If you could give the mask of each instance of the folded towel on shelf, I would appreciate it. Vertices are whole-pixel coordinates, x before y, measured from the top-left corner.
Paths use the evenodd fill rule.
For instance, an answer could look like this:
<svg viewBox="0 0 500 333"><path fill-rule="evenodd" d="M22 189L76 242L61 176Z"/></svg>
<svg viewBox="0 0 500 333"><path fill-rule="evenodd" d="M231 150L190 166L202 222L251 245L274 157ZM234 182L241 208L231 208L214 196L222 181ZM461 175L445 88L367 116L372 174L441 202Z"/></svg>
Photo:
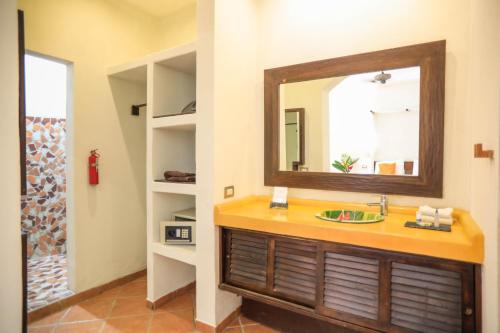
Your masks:
<svg viewBox="0 0 500 333"><path fill-rule="evenodd" d="M419 212L424 216L429 216L434 217L434 216L436 212L436 208L431 207L426 205L422 206L420 206L418 212ZM441 209L437 209L440 218L452 218L453 208L439 208Z"/></svg>
<svg viewBox="0 0 500 333"><path fill-rule="evenodd" d="M165 179L167 179L171 177L188 177L195 176L195 173L190 173L178 171L165 171L164 174Z"/></svg>
<svg viewBox="0 0 500 333"><path fill-rule="evenodd" d="M168 182L187 183L195 183L196 179L196 177L194 176L179 176L175 177L170 177L166 178L167 183Z"/></svg>
<svg viewBox="0 0 500 333"><path fill-rule="evenodd" d="M196 181L196 177L195 173L184 172L178 171L165 171L164 174L165 179L167 182L186 183L195 183Z"/></svg>
<svg viewBox="0 0 500 333"><path fill-rule="evenodd" d="M450 217L441 217L440 215L439 220L439 222L440 224L453 225L453 219ZM426 223L431 222L429 223L434 223L435 218L432 216L430 216L422 215L422 221Z"/></svg>

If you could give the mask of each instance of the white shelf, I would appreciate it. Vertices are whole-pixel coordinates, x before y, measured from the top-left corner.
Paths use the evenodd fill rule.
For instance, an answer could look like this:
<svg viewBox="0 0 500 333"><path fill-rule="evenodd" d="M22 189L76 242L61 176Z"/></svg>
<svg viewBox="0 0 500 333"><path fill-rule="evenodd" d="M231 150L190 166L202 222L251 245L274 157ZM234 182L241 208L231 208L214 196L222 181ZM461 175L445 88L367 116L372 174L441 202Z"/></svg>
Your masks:
<svg viewBox="0 0 500 333"><path fill-rule="evenodd" d="M188 195L196 195L196 184L184 183L177 183L163 182L153 181L152 186L152 192L163 193L183 194Z"/></svg>
<svg viewBox="0 0 500 333"><path fill-rule="evenodd" d="M152 119L152 127L155 129L167 129L169 128L179 130L194 130L196 125L197 116L195 112L192 114L170 116L155 118Z"/></svg>
<svg viewBox="0 0 500 333"><path fill-rule="evenodd" d="M116 77L122 79L138 83L145 84L147 80L147 65L150 63L156 63L188 74L195 75L196 71L196 41L166 50L144 56L144 57L133 60L126 63L109 67L107 71L108 76Z"/></svg>
<svg viewBox="0 0 500 333"><path fill-rule="evenodd" d="M154 180L162 179L165 170L175 170L196 173L196 144L197 114L178 115L189 103L196 100L196 43L191 43L149 55L137 62L145 61L147 70L147 150L147 204L148 274L148 299L156 300L194 281L196 277L196 245L160 244L159 225L161 221L170 220L174 212L196 207L197 185L188 183L173 183ZM131 69L134 63L114 68Z"/></svg>
<svg viewBox="0 0 500 333"><path fill-rule="evenodd" d="M192 265L196 265L196 245L170 245L164 244L157 242L153 242L151 245L152 251L153 253L169 258L183 262Z"/></svg>
<svg viewBox="0 0 500 333"><path fill-rule="evenodd" d="M108 70L108 76L115 77L120 79L137 83L142 84L146 84L147 78L147 64L143 59L138 60L126 64L110 67Z"/></svg>
<svg viewBox="0 0 500 333"><path fill-rule="evenodd" d="M196 73L196 42L183 45L163 51L150 55L150 60L154 63L162 65L188 74L195 75Z"/></svg>

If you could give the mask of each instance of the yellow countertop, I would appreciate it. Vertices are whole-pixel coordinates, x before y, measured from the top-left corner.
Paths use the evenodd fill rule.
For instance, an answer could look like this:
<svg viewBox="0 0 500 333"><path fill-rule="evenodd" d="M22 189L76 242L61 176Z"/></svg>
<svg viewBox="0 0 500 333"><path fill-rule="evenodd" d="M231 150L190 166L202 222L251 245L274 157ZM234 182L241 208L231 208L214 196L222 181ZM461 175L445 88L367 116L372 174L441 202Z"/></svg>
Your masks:
<svg viewBox="0 0 500 333"><path fill-rule="evenodd" d="M368 224L344 224L320 220L314 216L320 211L334 209L353 209L377 212L379 207L368 207L362 204L296 199L289 199L289 210L269 208L270 197L264 196L252 196L243 199L221 204L215 207L215 224L219 226L243 229L296 237L341 243L399 252L429 256L473 263L482 263L484 258L484 236L479 227L466 211L455 209L453 215L455 221L450 232L443 232L403 227L405 222L415 220L416 207L408 207L390 206L388 215L383 222Z"/></svg>

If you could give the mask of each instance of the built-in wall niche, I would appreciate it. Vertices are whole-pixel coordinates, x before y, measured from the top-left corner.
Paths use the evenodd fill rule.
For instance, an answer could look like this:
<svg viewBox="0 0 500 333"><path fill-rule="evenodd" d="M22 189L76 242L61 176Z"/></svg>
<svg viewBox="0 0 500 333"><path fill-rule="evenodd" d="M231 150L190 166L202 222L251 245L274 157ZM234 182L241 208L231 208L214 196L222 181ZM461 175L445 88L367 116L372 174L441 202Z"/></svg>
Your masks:
<svg viewBox="0 0 500 333"><path fill-rule="evenodd" d="M147 83L147 65L145 64L131 63L133 64L127 64L113 67L108 70L108 76L114 78L120 79L126 81L132 82L143 86L145 87Z"/></svg>
<svg viewBox="0 0 500 333"><path fill-rule="evenodd" d="M171 221L173 213L195 207L195 195L188 195L168 193L153 193L153 206L156 208L153 212L153 228L152 232L153 238L153 242L160 242L160 221ZM178 245L181 246L190 246L188 245Z"/></svg>
<svg viewBox="0 0 500 333"><path fill-rule="evenodd" d="M153 117L156 118L176 115L180 115L184 112L192 112L191 107L185 108L191 103L195 101L196 97L196 53L192 52L180 56L165 60L160 61L155 63L153 69L154 86L153 99L154 106L153 113Z"/></svg>
<svg viewBox="0 0 500 333"><path fill-rule="evenodd" d="M141 87L141 95L136 95L127 90L120 89L119 95L113 94L116 103L123 107L125 118L136 123L138 118L130 116L130 107L134 104L147 104L147 108L141 108L140 115L146 117L146 150L146 170L142 173L147 176L147 225L148 299L150 306L166 295L193 282L195 278L196 254L196 245L173 243L163 244L160 240L160 221L172 221L174 213L196 207L197 186L192 184L157 181L165 179L164 172L169 170L196 173L195 154L195 137L197 122L197 115L194 108L188 108L187 113L181 112L196 99L196 42L154 53L122 65L114 66L107 71L110 78L129 81Z"/></svg>
<svg viewBox="0 0 500 333"><path fill-rule="evenodd" d="M196 277L196 268L194 262L190 263L184 262L175 258L171 258L155 252L152 257L152 264L150 268L148 268L148 275L152 278L148 282L148 300L156 300L182 287L184 287L195 281Z"/></svg>
<svg viewBox="0 0 500 333"><path fill-rule="evenodd" d="M195 154L195 125L186 125L173 128L163 129L153 129L153 137L152 154L153 180L156 181L165 179L164 175L165 171L178 171L192 173L196 173Z"/></svg>

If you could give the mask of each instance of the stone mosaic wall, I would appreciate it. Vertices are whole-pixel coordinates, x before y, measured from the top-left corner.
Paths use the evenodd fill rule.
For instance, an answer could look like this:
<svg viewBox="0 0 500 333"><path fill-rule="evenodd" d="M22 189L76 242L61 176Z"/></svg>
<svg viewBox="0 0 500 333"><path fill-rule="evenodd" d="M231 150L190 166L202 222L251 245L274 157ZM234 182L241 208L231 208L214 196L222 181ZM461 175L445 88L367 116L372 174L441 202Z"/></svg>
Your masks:
<svg viewBox="0 0 500 333"><path fill-rule="evenodd" d="M21 199L22 221L22 228L29 233L28 246L28 257L34 258L66 253L66 191L65 158L66 119L31 117L26 117L26 124L27 194Z"/></svg>

